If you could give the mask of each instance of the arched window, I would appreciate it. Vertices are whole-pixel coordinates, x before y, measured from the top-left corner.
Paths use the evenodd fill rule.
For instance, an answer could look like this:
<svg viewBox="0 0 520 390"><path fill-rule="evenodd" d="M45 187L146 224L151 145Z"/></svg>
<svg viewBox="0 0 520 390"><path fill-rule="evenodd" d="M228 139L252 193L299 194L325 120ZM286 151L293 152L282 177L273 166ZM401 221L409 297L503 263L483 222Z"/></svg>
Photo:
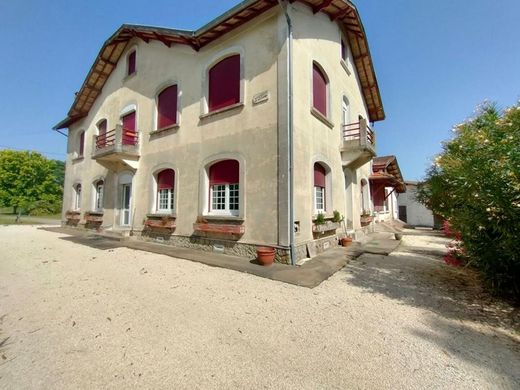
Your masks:
<svg viewBox="0 0 520 390"><path fill-rule="evenodd" d="M172 85L162 90L159 94L157 100L157 129L161 129L177 124L177 85Z"/></svg>
<svg viewBox="0 0 520 390"><path fill-rule="evenodd" d="M128 54L127 59L127 74L128 76L133 74L136 73L136 51L134 50Z"/></svg>
<svg viewBox="0 0 520 390"><path fill-rule="evenodd" d="M326 206L326 170L320 163L314 163L314 207L316 213L321 213L325 212Z"/></svg>
<svg viewBox="0 0 520 390"><path fill-rule="evenodd" d="M81 197L82 187L79 183L74 186L74 193L73 206L74 210L80 210L81 206Z"/></svg>
<svg viewBox="0 0 520 390"><path fill-rule="evenodd" d="M104 181L101 179L94 183L94 191L95 189L94 195L95 193L94 202L94 210L97 211L102 211L103 209L104 184Z"/></svg>
<svg viewBox="0 0 520 390"><path fill-rule="evenodd" d="M228 215L238 215L240 202L239 197L239 162L235 160L223 160L212 165L209 169L209 179L210 213Z"/></svg>
<svg viewBox="0 0 520 390"><path fill-rule="evenodd" d="M107 120L105 119L100 120L97 125L98 132L98 136L96 139L96 145L97 149L105 147L107 142L106 136L107 128Z"/></svg>
<svg viewBox="0 0 520 390"><path fill-rule="evenodd" d="M325 74L319 66L315 63L313 63L313 107L324 116L327 117L328 115L328 80Z"/></svg>
<svg viewBox="0 0 520 390"><path fill-rule="evenodd" d="M78 155L78 157L83 157L84 155L85 137L85 131L81 131L79 135Z"/></svg>
<svg viewBox="0 0 520 390"><path fill-rule="evenodd" d="M220 109L240 102L240 55L236 54L225 58L216 64L209 70L208 99L208 108L210 112L215 111Z"/></svg>
<svg viewBox="0 0 520 390"><path fill-rule="evenodd" d="M175 177L175 173L173 169L167 169L160 171L157 175L157 211L162 212L171 213L174 209L174 193Z"/></svg>

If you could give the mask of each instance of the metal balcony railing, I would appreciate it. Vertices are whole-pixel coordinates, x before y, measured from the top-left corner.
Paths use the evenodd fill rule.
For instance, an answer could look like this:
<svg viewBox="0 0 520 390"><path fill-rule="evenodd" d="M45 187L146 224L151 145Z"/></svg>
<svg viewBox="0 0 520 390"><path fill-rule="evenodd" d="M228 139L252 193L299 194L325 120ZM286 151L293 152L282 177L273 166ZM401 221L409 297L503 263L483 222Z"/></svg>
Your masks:
<svg viewBox="0 0 520 390"><path fill-rule="evenodd" d="M103 149L113 147L117 145L121 145L136 146L138 143L138 132L134 130L126 129L122 128L122 126L116 126L116 128L105 133L95 136L95 147L96 151L100 151Z"/></svg>

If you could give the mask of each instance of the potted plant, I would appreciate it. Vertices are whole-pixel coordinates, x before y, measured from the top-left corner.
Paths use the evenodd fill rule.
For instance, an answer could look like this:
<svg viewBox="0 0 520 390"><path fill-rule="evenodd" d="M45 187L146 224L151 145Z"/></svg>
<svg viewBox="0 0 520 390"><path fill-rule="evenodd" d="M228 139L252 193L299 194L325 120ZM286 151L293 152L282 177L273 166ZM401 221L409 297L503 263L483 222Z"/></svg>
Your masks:
<svg viewBox="0 0 520 390"><path fill-rule="evenodd" d="M345 247L351 245L353 240L352 237L348 236L343 236L340 241L342 246Z"/></svg>
<svg viewBox="0 0 520 390"><path fill-rule="evenodd" d="M273 264L275 258L276 250L275 248L271 247L258 247L257 250L257 258L260 264L264 266L268 266Z"/></svg>
<svg viewBox="0 0 520 390"><path fill-rule="evenodd" d="M373 218L369 211L365 210L364 209L360 217L361 226L365 226L369 225L372 221Z"/></svg>

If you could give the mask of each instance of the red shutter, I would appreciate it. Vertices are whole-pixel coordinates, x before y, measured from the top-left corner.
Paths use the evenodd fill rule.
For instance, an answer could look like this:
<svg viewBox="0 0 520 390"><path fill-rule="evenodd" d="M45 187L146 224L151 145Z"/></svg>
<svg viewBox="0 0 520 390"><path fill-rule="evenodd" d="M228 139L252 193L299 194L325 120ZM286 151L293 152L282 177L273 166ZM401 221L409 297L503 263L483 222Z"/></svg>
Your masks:
<svg viewBox="0 0 520 390"><path fill-rule="evenodd" d="M84 154L84 147L85 137L85 133L84 131L80 133L79 150L79 156L83 156Z"/></svg>
<svg viewBox="0 0 520 390"><path fill-rule="evenodd" d="M158 187L159 190L166 189L173 189L174 187L174 182L175 174L174 170L170 169L167 169L160 172L157 177Z"/></svg>
<svg viewBox="0 0 520 390"><path fill-rule="evenodd" d="M212 67L209 72L209 111L214 111L239 102L240 100L240 55L234 55L224 59Z"/></svg>
<svg viewBox="0 0 520 390"><path fill-rule="evenodd" d="M239 165L238 161L234 160L225 160L214 164L210 168L209 174L210 186L217 184L239 184Z"/></svg>
<svg viewBox="0 0 520 390"><path fill-rule="evenodd" d="M158 129L159 129L173 125L177 123L177 85L173 85L165 89L159 94L158 99Z"/></svg>
<svg viewBox="0 0 520 390"><path fill-rule="evenodd" d="M107 120L102 120L98 125L98 133L99 135L103 135L106 134L107 126Z"/></svg>
<svg viewBox="0 0 520 390"><path fill-rule="evenodd" d="M327 115L327 82L324 75L319 68L315 65L313 65L313 107L326 117Z"/></svg>
<svg viewBox="0 0 520 390"><path fill-rule="evenodd" d="M124 145L136 145L136 115L135 111L122 117L123 130L122 139Z"/></svg>
<svg viewBox="0 0 520 390"><path fill-rule="evenodd" d="M136 72L136 52L134 51L128 55L127 60L128 64L127 65L127 74L130 75Z"/></svg>
<svg viewBox="0 0 520 390"><path fill-rule="evenodd" d="M321 165L317 163L314 166L314 186L326 188L325 182L326 172L325 168Z"/></svg>

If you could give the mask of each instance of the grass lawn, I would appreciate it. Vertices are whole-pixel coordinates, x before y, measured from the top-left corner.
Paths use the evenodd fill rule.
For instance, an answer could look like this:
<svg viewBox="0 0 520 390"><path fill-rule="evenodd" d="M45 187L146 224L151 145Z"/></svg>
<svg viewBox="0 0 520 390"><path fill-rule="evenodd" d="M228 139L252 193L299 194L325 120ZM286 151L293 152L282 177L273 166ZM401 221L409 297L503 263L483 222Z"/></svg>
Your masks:
<svg viewBox="0 0 520 390"><path fill-rule="evenodd" d="M22 215L19 222L16 224L45 224L47 219L48 221L56 220L61 220L61 214L54 214L52 215L30 216L26 215ZM11 209L0 209L0 225L8 225L15 224L16 219L16 215L11 212L10 213Z"/></svg>

